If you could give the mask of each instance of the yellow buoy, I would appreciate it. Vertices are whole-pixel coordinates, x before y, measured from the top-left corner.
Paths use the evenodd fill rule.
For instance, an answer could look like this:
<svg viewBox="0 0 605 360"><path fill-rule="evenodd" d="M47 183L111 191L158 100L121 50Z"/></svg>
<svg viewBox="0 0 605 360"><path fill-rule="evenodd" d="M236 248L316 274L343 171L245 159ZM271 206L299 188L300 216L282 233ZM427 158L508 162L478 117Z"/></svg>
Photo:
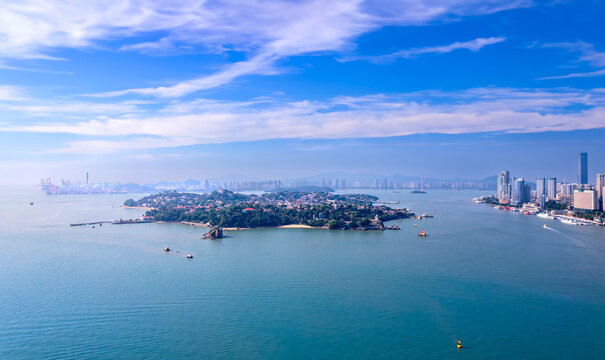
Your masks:
<svg viewBox="0 0 605 360"><path fill-rule="evenodd" d="M462 341L458 340L457 348L460 349L462 347L461 342Z"/></svg>

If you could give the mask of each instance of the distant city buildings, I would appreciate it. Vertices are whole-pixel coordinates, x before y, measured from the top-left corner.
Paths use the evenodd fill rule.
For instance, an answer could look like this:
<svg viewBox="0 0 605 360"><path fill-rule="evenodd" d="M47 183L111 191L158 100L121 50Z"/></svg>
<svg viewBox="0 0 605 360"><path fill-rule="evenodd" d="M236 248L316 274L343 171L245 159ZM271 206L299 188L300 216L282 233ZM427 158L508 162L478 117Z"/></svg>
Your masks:
<svg viewBox="0 0 605 360"><path fill-rule="evenodd" d="M592 185L588 183L587 153L583 153L578 153L578 183L558 183L555 177L548 178L542 177L536 179L535 193L531 194L530 186L523 178L515 178L511 184L511 176L509 171L505 170L500 172L497 177L497 196L500 204L522 205L530 202L543 209L548 201L553 201L573 207L577 209L591 211L603 211L605 208L605 174L597 174L596 179L596 185Z"/></svg>

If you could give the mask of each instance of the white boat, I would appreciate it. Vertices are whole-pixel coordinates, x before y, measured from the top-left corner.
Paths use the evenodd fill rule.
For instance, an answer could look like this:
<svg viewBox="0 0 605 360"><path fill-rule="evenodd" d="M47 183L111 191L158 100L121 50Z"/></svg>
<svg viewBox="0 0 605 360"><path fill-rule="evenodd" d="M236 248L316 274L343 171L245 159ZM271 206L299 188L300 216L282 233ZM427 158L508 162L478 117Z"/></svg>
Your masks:
<svg viewBox="0 0 605 360"><path fill-rule="evenodd" d="M537 217L549 219L554 219L554 216L551 215L545 212L541 212L535 215L537 216Z"/></svg>
<svg viewBox="0 0 605 360"><path fill-rule="evenodd" d="M551 228L546 224L545 225L544 223L543 228L547 229Z"/></svg>
<svg viewBox="0 0 605 360"><path fill-rule="evenodd" d="M560 218L560 221L563 223L571 225L579 225L581 224L577 221L572 219L566 218Z"/></svg>

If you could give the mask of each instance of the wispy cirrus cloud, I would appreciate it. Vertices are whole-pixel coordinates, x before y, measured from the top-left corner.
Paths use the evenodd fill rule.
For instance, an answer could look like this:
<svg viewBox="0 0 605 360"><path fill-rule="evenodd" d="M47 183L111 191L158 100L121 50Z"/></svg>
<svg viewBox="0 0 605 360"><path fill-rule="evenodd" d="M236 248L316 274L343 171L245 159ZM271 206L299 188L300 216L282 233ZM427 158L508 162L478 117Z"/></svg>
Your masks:
<svg viewBox="0 0 605 360"><path fill-rule="evenodd" d="M565 49L571 52L576 52L580 54L577 61L580 62L585 62L594 67L599 69L592 71L571 73L560 75L548 76L539 78L536 80L551 80L556 79L579 78L596 77L605 75L605 52L600 52L595 50L594 45L584 42L566 42L562 43L552 43L543 45L543 47L550 48L560 48Z"/></svg>
<svg viewBox="0 0 605 360"><path fill-rule="evenodd" d="M487 38L478 38L468 41L460 42L456 42L445 45L406 49L388 54L375 56L368 56L346 57L340 61L366 60L376 63L383 63L393 61L400 58L410 59L425 54L441 54L464 49L476 52L486 46L496 44L505 41L506 37L491 37Z"/></svg>
<svg viewBox="0 0 605 360"><path fill-rule="evenodd" d="M21 88L15 86L9 85L0 85L0 102L13 102L18 101L16 102L22 101L29 100L29 98Z"/></svg>
<svg viewBox="0 0 605 360"><path fill-rule="evenodd" d="M605 127L605 89L582 90L565 88L553 89L475 88L461 91L425 91L391 95L377 94L357 97L343 96L324 101L287 101L273 100L238 102L203 100L167 104L164 109L145 111L145 104L141 104L137 113L128 112L115 116L100 115L92 119L68 123L31 123L27 125L6 124L0 127L1 132L24 132L50 134L70 134L78 138L67 142L64 147L49 149L54 152L82 154L117 153L203 144L290 138L311 139L362 138L400 136L423 133L524 132L565 131Z"/></svg>
<svg viewBox="0 0 605 360"><path fill-rule="evenodd" d="M282 59L292 56L330 52L340 52L354 48L354 41L359 35L387 26L427 25L439 21L453 21L469 15L483 15L514 8L530 6L534 3L529 0L510 1L505 3L495 0L404 0L396 2L384 0L336 0L332 1L310 0L293 2L285 0L253 1L235 0L208 1L204 0L146 1L129 0L117 2L108 0L92 0L83 2L74 0L7 0L0 9L0 59L58 59L54 54L57 50L67 48L84 49L105 46L112 40L140 39L142 35L153 39L120 45L120 49L148 53L161 53L184 47L219 53L229 49L245 53L246 60L226 64L218 71L164 86L137 88L106 92L100 96L117 96L132 94L165 97L177 97L198 91L224 85L241 76L256 74L267 75L281 72L276 65ZM481 46L478 38L476 43L457 43L449 46L472 49ZM433 52L453 51L445 47L429 50Z"/></svg>

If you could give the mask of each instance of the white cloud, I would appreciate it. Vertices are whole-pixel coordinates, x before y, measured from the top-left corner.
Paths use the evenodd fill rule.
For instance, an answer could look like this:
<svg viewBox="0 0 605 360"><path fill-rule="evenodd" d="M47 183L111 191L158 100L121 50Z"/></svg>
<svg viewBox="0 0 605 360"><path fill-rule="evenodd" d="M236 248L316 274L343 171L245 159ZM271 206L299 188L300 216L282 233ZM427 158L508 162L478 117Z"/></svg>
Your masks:
<svg viewBox="0 0 605 360"><path fill-rule="evenodd" d="M602 69L589 72L572 73L563 75L553 76L549 76L536 79L538 80L549 80L556 79L577 78L583 78L590 77L605 76L605 69Z"/></svg>
<svg viewBox="0 0 605 360"><path fill-rule="evenodd" d="M475 88L462 91L426 91L393 95L378 94L359 97L339 97L326 101L281 101L219 102L201 99L191 102L169 104L163 109L144 112L141 107L138 114L129 113L120 116L104 117L73 123L38 123L26 125L5 125L0 127L0 131L57 134L70 134L86 138L70 141L66 147L53 150L57 152L80 153L99 153L122 152L203 144L290 138L315 139L386 137L425 133L522 132L564 131L605 127L605 89L580 90L574 89L547 89Z"/></svg>
<svg viewBox="0 0 605 360"><path fill-rule="evenodd" d="M476 52L486 46L499 43L505 41L506 37L491 37L487 38L477 38L473 40L462 42L456 42L446 45L407 49L384 55L374 56L362 56L345 58L343 61L359 60L366 60L378 63L386 62L395 60L399 58L413 58L425 54L434 53L438 54L447 53L457 50L464 49Z"/></svg>
<svg viewBox="0 0 605 360"><path fill-rule="evenodd" d="M544 47L551 48L562 48L572 52L579 52L580 54L578 61L582 62L586 62L592 66L600 69L587 72L579 72L561 75L541 77L536 80L551 80L555 79L578 78L596 77L605 75L605 52L599 52L595 50L594 45L583 42L568 42L566 43L555 43L545 44Z"/></svg>
<svg viewBox="0 0 605 360"><path fill-rule="evenodd" d="M211 1L201 0L149 1L131 0L117 1L111 0L5 0L0 8L0 58L27 59L57 59L52 53L63 48L82 48L97 47L109 40L139 39L144 36L156 38L141 43L121 46L121 50L132 50L146 52L163 52L183 46L193 46L206 51L219 52L229 49L245 52L247 60L227 65L215 73L164 86L108 92L102 96L117 96L127 94L153 95L163 97L177 97L193 92L226 84L238 77L253 74L276 74L275 64L278 60L291 56L323 52L339 52L353 47L353 40L361 34L386 26L426 25L438 21L451 21L467 15L485 14L533 4L528 0L508 1L504 6L500 0L403 0L396 2L385 0L308 0L304 1L272 0L265 1L233 0ZM434 53L448 49L433 49ZM472 49L472 44L466 44L467 48Z"/></svg>
<svg viewBox="0 0 605 360"><path fill-rule="evenodd" d="M23 101L30 99L25 95L23 90L17 87L9 85L0 85L0 101L8 102Z"/></svg>

